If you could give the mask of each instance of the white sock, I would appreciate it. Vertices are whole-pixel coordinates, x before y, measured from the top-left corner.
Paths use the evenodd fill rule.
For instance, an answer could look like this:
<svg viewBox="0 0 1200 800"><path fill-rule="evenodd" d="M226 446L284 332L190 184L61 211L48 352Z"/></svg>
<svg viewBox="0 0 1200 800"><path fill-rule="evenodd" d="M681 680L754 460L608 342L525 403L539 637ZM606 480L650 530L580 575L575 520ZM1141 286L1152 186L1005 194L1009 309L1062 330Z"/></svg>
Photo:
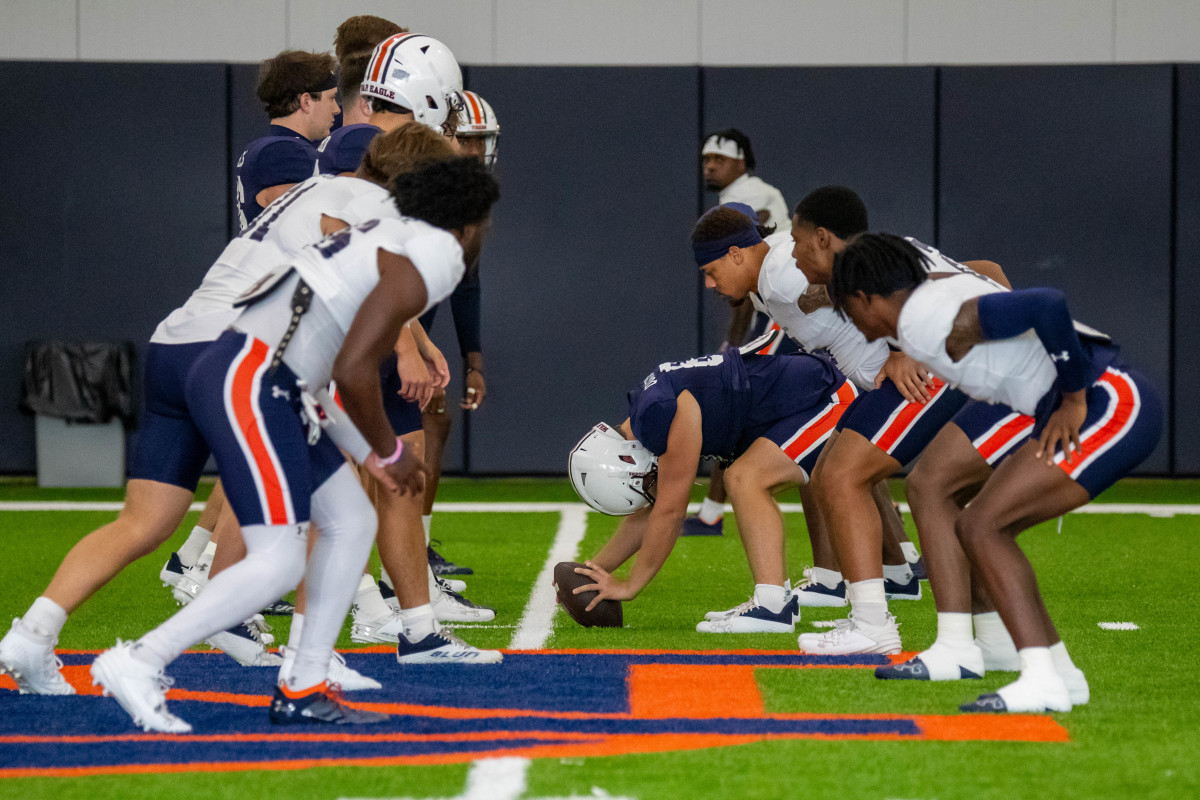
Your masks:
<svg viewBox="0 0 1200 800"><path fill-rule="evenodd" d="M428 548L430 544L431 538L431 530L432 514L428 515L422 515L421 519L424 532L425 542Z"/></svg>
<svg viewBox="0 0 1200 800"><path fill-rule="evenodd" d="M400 617L403 622L405 637L411 642L417 642L438 630L437 621L430 604L425 604L414 608L401 610Z"/></svg>
<svg viewBox="0 0 1200 800"><path fill-rule="evenodd" d="M217 547L217 543L210 540L204 547L201 553L192 565L194 567L202 565L206 567L211 566L214 559Z"/></svg>
<svg viewBox="0 0 1200 800"><path fill-rule="evenodd" d="M298 647L302 633L304 620L304 614L298 613L293 613L288 639L288 648L293 654L297 646Z"/></svg>
<svg viewBox="0 0 1200 800"><path fill-rule="evenodd" d="M917 562L920 558L920 554L915 544L910 541L904 541L899 543L899 546L903 553L907 562L910 564Z"/></svg>
<svg viewBox="0 0 1200 800"><path fill-rule="evenodd" d="M1056 670L1061 674L1077 669L1069 655L1063 642L1059 641L1058 643L1051 645L1049 649L1052 656Z"/></svg>
<svg viewBox="0 0 1200 800"><path fill-rule="evenodd" d="M884 626L887 622L887 605L884 587L884 580L880 578L849 583L847 589L847 595L854 617L865 624L875 626Z"/></svg>
<svg viewBox="0 0 1200 800"><path fill-rule="evenodd" d="M813 582L818 583L827 588L834 589L843 581L843 577L840 572L817 567L812 567L810 574L810 578Z"/></svg>
<svg viewBox="0 0 1200 800"><path fill-rule="evenodd" d="M907 562L899 565L891 565L883 564L883 570L884 578L898 584L908 584L913 579L913 572Z"/></svg>
<svg viewBox="0 0 1200 800"><path fill-rule="evenodd" d="M354 616L367 620L373 620L391 616L391 609L383 599L379 587L370 575L364 574L360 580L354 601L353 608Z"/></svg>
<svg viewBox="0 0 1200 800"><path fill-rule="evenodd" d="M55 602L44 596L38 596L21 620L20 626L26 633L39 638L52 640L57 638L63 627L67 618L67 612Z"/></svg>
<svg viewBox="0 0 1200 800"><path fill-rule="evenodd" d="M193 566L211 540L212 532L195 525L184 544L177 552L180 561L185 568Z"/></svg>
<svg viewBox="0 0 1200 800"><path fill-rule="evenodd" d="M788 593L784 586L767 584L756 584L754 594L755 602L773 613L779 614L786 604Z"/></svg>
<svg viewBox="0 0 1200 800"><path fill-rule="evenodd" d="M722 519L724 511L724 504L715 501L708 497L705 497L698 515L702 522L710 525L714 524Z"/></svg>
<svg viewBox="0 0 1200 800"><path fill-rule="evenodd" d="M964 612L937 612L937 637L934 643L953 648L968 648L974 646L973 637L972 618L970 613Z"/></svg>
<svg viewBox="0 0 1200 800"><path fill-rule="evenodd" d="M974 614L973 619L976 638L984 648L1013 651L1015 646L997 611Z"/></svg>
<svg viewBox="0 0 1200 800"><path fill-rule="evenodd" d="M1021 658L1021 679L1027 679L1040 682L1047 679L1057 682L1061 680L1054 663L1054 659L1048 647L1028 647L1018 651Z"/></svg>

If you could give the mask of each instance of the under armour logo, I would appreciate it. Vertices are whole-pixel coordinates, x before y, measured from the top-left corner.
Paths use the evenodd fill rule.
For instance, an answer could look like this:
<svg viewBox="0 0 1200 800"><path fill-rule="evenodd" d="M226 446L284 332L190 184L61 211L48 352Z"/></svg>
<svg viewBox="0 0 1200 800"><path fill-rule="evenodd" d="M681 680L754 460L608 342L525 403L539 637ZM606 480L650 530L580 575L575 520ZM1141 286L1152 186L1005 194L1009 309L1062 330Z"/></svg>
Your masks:
<svg viewBox="0 0 1200 800"><path fill-rule="evenodd" d="M1064 350L1060 354L1050 353L1050 358L1055 362L1065 362L1069 361L1069 355L1068 351Z"/></svg>
<svg viewBox="0 0 1200 800"><path fill-rule="evenodd" d="M277 386L272 386L272 399L282 398L290 401L290 391L284 390Z"/></svg>

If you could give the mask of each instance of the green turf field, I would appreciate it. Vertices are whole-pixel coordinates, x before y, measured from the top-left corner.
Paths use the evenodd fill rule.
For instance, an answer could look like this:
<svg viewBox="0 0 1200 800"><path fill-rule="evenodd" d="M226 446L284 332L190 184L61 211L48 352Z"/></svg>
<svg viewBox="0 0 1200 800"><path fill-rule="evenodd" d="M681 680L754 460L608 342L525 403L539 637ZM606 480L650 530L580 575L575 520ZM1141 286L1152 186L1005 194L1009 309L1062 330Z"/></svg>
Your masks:
<svg viewBox="0 0 1200 800"><path fill-rule="evenodd" d="M1043 593L1077 664L1087 672L1092 688L1091 703L1056 717L1071 741L1050 743L790 739L665 753L534 760L526 772L525 798L607 795L635 798L830 796L854 798L1200 797L1200 682L1195 677L1200 635L1191 622L1200 549L1200 516L1154 517L1142 514L1077 514L1027 532L1020 540L1039 572ZM739 649L793 650L794 635L707 636L693 630L705 611L730 606L746 598L749 576L730 517L725 538L682 539L659 578L626 610L623 630L584 630L558 612L547 647L667 650ZM138 797L213 798L457 797L463 794L472 765L465 763L433 766L317 768L295 771L5 779L0 786L4 798ZM442 513L434 519L445 556L476 568L467 596L497 609L496 626L458 631L479 646L507 647L560 525L558 512ZM825 714L956 714L958 704L1012 680L1007 672L971 682L932 684L875 681L867 669L760 669L753 673L767 712ZM11 511L0 505L0 614L4 622L24 612L74 540L114 517L107 511ZM194 514L167 547L128 569L73 616L59 643L63 649L97 649L139 635L171 613L175 605L157 580L157 570L193 523ZM576 502L563 481L447 481L441 498L448 502ZM1122 482L1101 499L1108 502L1200 504L1200 482L1137 481ZM892 603L907 650L919 650L932 642L936 620L929 591L920 602ZM119 491L40 490L24 481L2 481L0 502L52 500L119 500ZM801 515L788 514L791 571L796 579L810 559ZM591 555L615 527L615 520L589 513L580 556ZM807 610L798 630L811 630L810 621L839 617L841 609ZM1138 631L1102 631L1102 621L1135 622ZM275 627L278 640L286 639L285 619ZM350 647L347 624L341 644ZM0 690L0 712L9 693Z"/></svg>

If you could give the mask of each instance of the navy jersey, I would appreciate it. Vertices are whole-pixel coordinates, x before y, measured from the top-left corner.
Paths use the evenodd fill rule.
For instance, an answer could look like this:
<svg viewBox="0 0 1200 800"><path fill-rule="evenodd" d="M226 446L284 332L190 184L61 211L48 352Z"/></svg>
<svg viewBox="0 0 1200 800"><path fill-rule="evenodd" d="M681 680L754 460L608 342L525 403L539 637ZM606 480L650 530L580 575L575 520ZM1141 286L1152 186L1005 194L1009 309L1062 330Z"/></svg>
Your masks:
<svg viewBox="0 0 1200 800"><path fill-rule="evenodd" d="M240 156L236 169L236 200L239 216L239 224L243 229L264 210L256 198L261 191L274 186L300 183L313 175L318 154L313 143L296 132L283 126L271 125L269 135L253 141Z"/></svg>
<svg viewBox="0 0 1200 800"><path fill-rule="evenodd" d="M357 170L371 142L382 131L378 127L364 123L345 126L336 130L322 142L318 149L317 171L321 174L338 174L344 172L353 172Z"/></svg>
<svg viewBox="0 0 1200 800"><path fill-rule="evenodd" d="M661 455L666 451L670 425L675 416L678 395L687 389L700 405L702 417L701 456L730 461L745 451L759 434L777 420L829 402L830 395L845 379L828 359L806 354L782 356L743 356L736 348L722 354L662 364L629 393L629 415L633 434L652 454Z"/></svg>

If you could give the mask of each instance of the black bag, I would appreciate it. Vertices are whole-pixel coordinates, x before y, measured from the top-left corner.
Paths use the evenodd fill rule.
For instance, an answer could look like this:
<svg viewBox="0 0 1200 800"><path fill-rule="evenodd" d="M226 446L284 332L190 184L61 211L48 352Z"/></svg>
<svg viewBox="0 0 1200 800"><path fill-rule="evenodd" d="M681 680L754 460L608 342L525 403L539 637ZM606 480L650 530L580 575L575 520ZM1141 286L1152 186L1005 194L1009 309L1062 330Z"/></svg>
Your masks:
<svg viewBox="0 0 1200 800"><path fill-rule="evenodd" d="M56 341L26 342L25 350L23 391L19 408L23 412L83 423L107 423L115 416L129 425L134 421L136 410L135 372L136 352L132 343L76 343Z"/></svg>

